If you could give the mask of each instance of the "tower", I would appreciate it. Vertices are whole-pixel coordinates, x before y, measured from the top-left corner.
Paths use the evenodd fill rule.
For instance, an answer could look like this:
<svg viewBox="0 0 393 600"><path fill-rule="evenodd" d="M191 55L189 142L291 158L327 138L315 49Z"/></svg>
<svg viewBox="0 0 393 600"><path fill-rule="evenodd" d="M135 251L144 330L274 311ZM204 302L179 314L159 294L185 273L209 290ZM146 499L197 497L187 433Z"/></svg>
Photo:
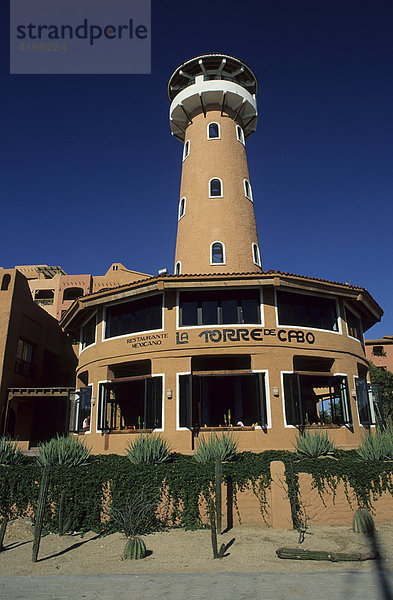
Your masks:
<svg viewBox="0 0 393 600"><path fill-rule="evenodd" d="M245 144L247 139L256 129L257 117L256 93L257 89L256 77L249 67L239 59L223 54L206 54L189 60L178 67L168 81L168 93L170 101L170 123L172 134L183 143L182 172L178 216L178 227L175 260L175 274L261 272L261 263L251 185L248 169Z"/></svg>

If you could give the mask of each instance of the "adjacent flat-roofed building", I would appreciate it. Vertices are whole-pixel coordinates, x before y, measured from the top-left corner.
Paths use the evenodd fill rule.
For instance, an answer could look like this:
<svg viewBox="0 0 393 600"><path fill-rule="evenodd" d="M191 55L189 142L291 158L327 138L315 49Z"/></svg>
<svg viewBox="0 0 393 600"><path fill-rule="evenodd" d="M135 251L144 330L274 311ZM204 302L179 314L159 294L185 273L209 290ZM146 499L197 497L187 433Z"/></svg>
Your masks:
<svg viewBox="0 0 393 600"><path fill-rule="evenodd" d="M379 368L393 372L393 335L386 335L379 339L373 339L365 340L365 348L367 359L375 364Z"/></svg>
<svg viewBox="0 0 393 600"><path fill-rule="evenodd" d="M0 435L6 434L18 439L24 449L52 437L57 433L63 434L68 430L69 402L70 394L74 392L75 370L77 361L70 339L61 329L57 321L33 301L26 277L17 269L0 269Z"/></svg>
<svg viewBox="0 0 393 600"><path fill-rule="evenodd" d="M178 207L178 227L174 275L163 274L88 294L75 301L60 321L65 330L80 340L76 387L79 392L70 414L75 433L87 436L95 452L122 452L134 435L143 431L160 431L176 451L191 452L199 435L233 426L240 450L291 449L297 430L306 428L326 430L341 448L356 447L375 418L367 383L367 365L362 334L382 317L382 310L364 288L278 271L263 271L254 212L254 199L246 154L246 141L257 126L257 78L242 60L222 54L209 54L191 59L176 69L168 82L171 133L183 143L182 176Z"/></svg>

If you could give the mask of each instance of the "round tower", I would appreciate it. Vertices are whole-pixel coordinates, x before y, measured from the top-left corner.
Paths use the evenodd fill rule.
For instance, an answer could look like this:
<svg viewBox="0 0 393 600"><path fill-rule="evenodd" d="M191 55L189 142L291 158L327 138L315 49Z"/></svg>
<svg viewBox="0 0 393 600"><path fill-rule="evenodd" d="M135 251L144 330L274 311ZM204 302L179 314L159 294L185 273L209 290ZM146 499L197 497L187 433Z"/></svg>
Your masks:
<svg viewBox="0 0 393 600"><path fill-rule="evenodd" d="M255 131L257 122L257 107L256 102L257 80L251 69L241 60L222 54L209 54L196 57L182 64L175 70L168 83L168 93L170 101L170 123L172 134L183 143L181 186L178 211L178 227L175 260L175 274L207 273L240 273L261 271L261 261L253 203L252 185L249 176L245 146L247 138Z"/></svg>

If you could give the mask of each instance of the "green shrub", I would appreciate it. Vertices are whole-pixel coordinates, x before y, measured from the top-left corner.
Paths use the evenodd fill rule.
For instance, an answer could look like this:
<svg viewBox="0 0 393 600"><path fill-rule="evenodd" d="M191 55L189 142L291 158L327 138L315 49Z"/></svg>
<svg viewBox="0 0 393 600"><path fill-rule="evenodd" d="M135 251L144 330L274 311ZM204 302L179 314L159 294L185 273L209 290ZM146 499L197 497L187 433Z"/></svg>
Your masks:
<svg viewBox="0 0 393 600"><path fill-rule="evenodd" d="M51 465L68 466L81 466L86 465L89 461L91 450L85 446L85 444L75 437L62 437L58 435L56 437L45 443L39 444L40 448L39 455L37 458L39 463L43 466Z"/></svg>
<svg viewBox="0 0 393 600"><path fill-rule="evenodd" d="M216 459L219 458L223 461L230 461L236 456L237 450L237 443L233 436L233 432L223 432L220 436L214 432L207 438L203 437L198 442L196 451L194 455L195 460L200 463L207 463Z"/></svg>
<svg viewBox="0 0 393 600"><path fill-rule="evenodd" d="M297 436L294 446L296 452L298 456L303 457L316 458L322 456L333 456L336 450L334 443L329 438L326 432L310 432L306 431Z"/></svg>
<svg viewBox="0 0 393 600"><path fill-rule="evenodd" d="M11 441L4 437L0 437L0 465L6 466L15 465L19 465L24 462L25 458L21 451L18 447L17 441Z"/></svg>
<svg viewBox="0 0 393 600"><path fill-rule="evenodd" d="M171 450L166 440L159 434L141 434L134 442L130 442L127 447L127 457L133 464L156 463L162 463L170 459Z"/></svg>
<svg viewBox="0 0 393 600"><path fill-rule="evenodd" d="M384 431L376 431L375 435L371 434L367 436L357 450L357 452L361 459L371 462L387 460L393 460L393 431L389 428Z"/></svg>

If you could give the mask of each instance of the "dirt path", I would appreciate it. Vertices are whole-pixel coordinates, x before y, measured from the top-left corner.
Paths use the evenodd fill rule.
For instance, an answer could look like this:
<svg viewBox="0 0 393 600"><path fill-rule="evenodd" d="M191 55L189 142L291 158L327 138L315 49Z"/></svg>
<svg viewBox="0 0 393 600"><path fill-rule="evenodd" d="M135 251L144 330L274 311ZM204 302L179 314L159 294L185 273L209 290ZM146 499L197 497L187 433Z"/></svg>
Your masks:
<svg viewBox="0 0 393 600"><path fill-rule="evenodd" d="M233 541L222 560L213 560L209 530L187 531L175 529L143 536L150 555L141 561L126 561L121 558L126 539L120 534L113 534L102 538L91 532L84 536L76 535L59 536L54 533L42 538L38 562L33 564L31 560L33 532L31 523L27 520L19 520L9 524L5 541L6 550L0 554L0 572L2 576L31 575L107 574L202 573L225 572L276 572L341 571L345 570L366 571L374 568L373 561L340 563L286 560L278 559L274 551L281 546L297 547L298 533L294 531L277 531L270 529L243 527L236 527L221 537L219 543ZM361 534L356 534L348 527L332 526L328 527L311 527L301 548L325 550L340 552L359 552L368 550L367 542ZM393 524L378 526L378 534L387 570L393 570Z"/></svg>

